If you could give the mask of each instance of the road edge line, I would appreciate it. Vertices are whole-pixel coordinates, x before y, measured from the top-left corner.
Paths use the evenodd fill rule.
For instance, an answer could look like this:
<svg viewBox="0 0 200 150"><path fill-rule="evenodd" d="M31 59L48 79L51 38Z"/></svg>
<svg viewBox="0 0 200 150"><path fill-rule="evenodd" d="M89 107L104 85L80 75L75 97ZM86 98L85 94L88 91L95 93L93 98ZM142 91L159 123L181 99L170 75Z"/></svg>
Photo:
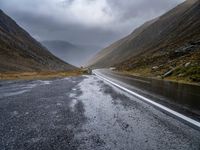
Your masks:
<svg viewBox="0 0 200 150"><path fill-rule="evenodd" d="M162 105L151 100L150 99L138 94L137 93L130 90L112 81L111 81L108 79L104 77L103 77L94 71L93 72L94 74L101 79L108 82L109 83L123 90L124 91L125 91L130 94L142 100L142 101L147 103L155 107L173 117L174 117L179 120L184 122L186 124L200 131L200 122L199 122L184 115Z"/></svg>

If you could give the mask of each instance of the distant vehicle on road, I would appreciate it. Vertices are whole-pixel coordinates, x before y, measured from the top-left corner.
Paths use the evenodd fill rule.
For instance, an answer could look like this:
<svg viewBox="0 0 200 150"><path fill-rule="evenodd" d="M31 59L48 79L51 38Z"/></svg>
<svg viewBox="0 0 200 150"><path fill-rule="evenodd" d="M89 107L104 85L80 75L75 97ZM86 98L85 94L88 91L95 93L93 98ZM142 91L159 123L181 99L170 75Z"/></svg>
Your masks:
<svg viewBox="0 0 200 150"><path fill-rule="evenodd" d="M116 68L115 67L111 67L108 69L112 70L116 70Z"/></svg>
<svg viewBox="0 0 200 150"><path fill-rule="evenodd" d="M92 72L92 69L90 68L83 68L82 71L86 74L90 74L91 76Z"/></svg>

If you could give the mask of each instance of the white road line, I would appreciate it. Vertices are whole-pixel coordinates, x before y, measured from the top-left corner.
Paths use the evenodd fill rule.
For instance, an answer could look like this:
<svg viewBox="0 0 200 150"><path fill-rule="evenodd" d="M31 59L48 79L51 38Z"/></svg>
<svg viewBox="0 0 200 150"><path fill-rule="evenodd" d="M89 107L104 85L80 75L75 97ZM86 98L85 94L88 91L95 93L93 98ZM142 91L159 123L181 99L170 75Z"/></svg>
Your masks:
<svg viewBox="0 0 200 150"><path fill-rule="evenodd" d="M188 117L175 111L164 106L149 99L134 92L113 82L114 81L110 81L110 80L105 78L100 75L95 71L93 71L94 74L101 79L102 79L115 86L133 95L138 98L139 98L148 103L171 115L182 121L183 121L187 124L195 128L196 129L200 130L200 122L196 121L195 120Z"/></svg>

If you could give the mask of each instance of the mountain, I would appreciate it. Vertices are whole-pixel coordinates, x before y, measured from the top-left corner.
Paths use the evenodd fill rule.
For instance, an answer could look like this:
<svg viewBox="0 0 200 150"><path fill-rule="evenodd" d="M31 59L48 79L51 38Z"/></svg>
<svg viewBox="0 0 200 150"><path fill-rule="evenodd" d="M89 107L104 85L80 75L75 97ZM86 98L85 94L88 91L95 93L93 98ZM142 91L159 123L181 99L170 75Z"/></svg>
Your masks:
<svg viewBox="0 0 200 150"><path fill-rule="evenodd" d="M73 65L78 66L84 65L85 61L89 59L91 56L95 54L95 53L99 48L96 46L85 45L81 45L73 44L67 41L64 41L54 40L52 41L42 41L42 44L50 50L54 55L58 57L64 61L68 62Z"/></svg>
<svg viewBox="0 0 200 150"><path fill-rule="evenodd" d="M154 19L144 24L129 35L118 41L114 43L102 50L93 57L88 61L88 66L93 66L91 67L99 68L110 67L129 58L129 57L135 55L133 54L138 53L138 51L133 49L133 44L134 38L135 38L141 33L150 25L158 19Z"/></svg>
<svg viewBox="0 0 200 150"><path fill-rule="evenodd" d="M200 65L200 18L200 0L187 0L165 14L157 18L146 23L137 29L132 33L126 37L118 41L106 48L101 51L94 57L90 61L90 66L96 68L107 67L114 66L121 70L137 72L147 73L152 76L166 74L167 72L171 74L173 70L179 69L179 74L181 77L182 75L180 70L184 70L184 66L188 66L185 64L190 64L190 68L191 67L196 70L197 74L200 74L200 68L197 67Z"/></svg>
<svg viewBox="0 0 200 150"><path fill-rule="evenodd" d="M23 29L13 20L8 16L1 10L0 11L0 64L0 72L11 72L18 71L16 72L31 71L59 71L76 69L75 67L59 59L49 52L49 51L33 38Z"/></svg>
<svg viewBox="0 0 200 150"><path fill-rule="evenodd" d="M165 49L172 45L181 46L188 41L192 41L192 39L197 40L199 35L199 10L200 12L199 5L199 0L188 0L181 4L167 13L160 17L150 21L146 23L137 29L132 33L126 37L118 41L99 52L99 53L90 60L90 65L97 67L109 67L124 61L134 56L140 55L146 52L161 50ZM179 45L178 45L177 39L179 39Z"/></svg>

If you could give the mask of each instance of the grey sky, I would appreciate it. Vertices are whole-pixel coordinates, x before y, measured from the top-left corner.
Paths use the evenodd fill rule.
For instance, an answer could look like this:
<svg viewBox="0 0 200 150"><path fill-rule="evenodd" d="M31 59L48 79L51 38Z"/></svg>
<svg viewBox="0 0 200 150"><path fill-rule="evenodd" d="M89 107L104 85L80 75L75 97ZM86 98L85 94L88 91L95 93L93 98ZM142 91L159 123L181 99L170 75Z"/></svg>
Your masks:
<svg viewBox="0 0 200 150"><path fill-rule="evenodd" d="M13 18L23 27L34 37L39 41L46 40L63 40L68 41L79 44L92 45L99 45L103 47L112 42L119 39L124 36L131 32L137 27L145 22L162 14L175 6L185 0L0 0L0 8Z"/></svg>

